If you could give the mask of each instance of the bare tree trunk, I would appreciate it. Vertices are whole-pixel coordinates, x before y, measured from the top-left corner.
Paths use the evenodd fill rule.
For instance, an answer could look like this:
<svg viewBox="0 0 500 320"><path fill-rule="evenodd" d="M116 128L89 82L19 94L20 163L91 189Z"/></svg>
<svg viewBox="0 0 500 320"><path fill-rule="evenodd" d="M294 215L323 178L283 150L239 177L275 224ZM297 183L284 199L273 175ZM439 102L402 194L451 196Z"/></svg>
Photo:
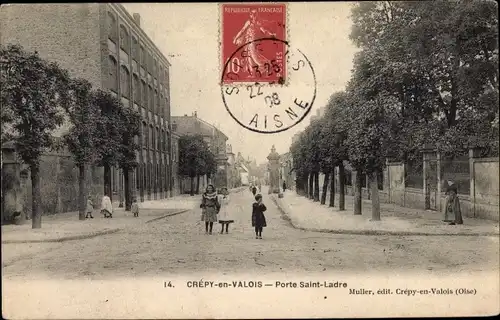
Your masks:
<svg viewBox="0 0 500 320"><path fill-rule="evenodd" d="M109 196L112 201L112 197L111 178L111 169L109 165L110 164L104 164L104 191L105 195Z"/></svg>
<svg viewBox="0 0 500 320"><path fill-rule="evenodd" d="M301 195L307 197L308 197L308 176L306 175L302 175L300 179L301 179Z"/></svg>
<svg viewBox="0 0 500 320"><path fill-rule="evenodd" d="M191 176L190 179L190 196L194 196L194 176Z"/></svg>
<svg viewBox="0 0 500 320"><path fill-rule="evenodd" d="M308 174L304 176L303 184L304 186L304 196L308 198L309 198L309 176Z"/></svg>
<svg viewBox="0 0 500 320"><path fill-rule="evenodd" d="M322 192L321 201L320 203L323 205L326 203L326 199L328 188L329 181L330 177L330 173L328 171L326 174L325 172L325 177L324 179Z"/></svg>
<svg viewBox="0 0 500 320"><path fill-rule="evenodd" d="M339 165L339 210L341 211L345 210L345 169L343 164L342 161Z"/></svg>
<svg viewBox="0 0 500 320"><path fill-rule="evenodd" d="M381 220L380 213L380 203L378 185L378 179L376 171L375 173L370 174L371 197L372 205L372 221L379 221Z"/></svg>
<svg viewBox="0 0 500 320"><path fill-rule="evenodd" d="M131 196L131 192L130 175L130 171L127 167L127 169L123 169L124 185L125 210L130 212L131 208L132 201Z"/></svg>
<svg viewBox="0 0 500 320"><path fill-rule="evenodd" d="M366 185L367 193L367 199L370 200L371 200L371 181L368 175L367 176L367 187Z"/></svg>
<svg viewBox="0 0 500 320"><path fill-rule="evenodd" d="M139 166L137 171L139 176L139 180L140 190L139 188L140 193L139 194L141 203L142 202L144 202L144 190L145 186L144 181L144 164L143 164Z"/></svg>
<svg viewBox="0 0 500 320"><path fill-rule="evenodd" d="M354 214L357 215L361 215L362 213L362 180L364 176L363 176L359 170L356 173L355 189L354 196Z"/></svg>
<svg viewBox="0 0 500 320"><path fill-rule="evenodd" d="M30 166L31 173L32 189L32 229L37 229L41 228L42 224L41 207L40 209L41 203L40 180L40 174L39 162Z"/></svg>
<svg viewBox="0 0 500 320"><path fill-rule="evenodd" d="M79 166L78 164L79 174L79 178L78 176L79 184L79 195L78 199L79 207L79 220L85 220L86 210L86 193L85 172L85 166L84 164L80 164Z"/></svg>
<svg viewBox="0 0 500 320"><path fill-rule="evenodd" d="M313 199L314 193L314 173L310 173L309 176L308 194L309 199Z"/></svg>
<svg viewBox="0 0 500 320"><path fill-rule="evenodd" d="M319 202L319 195L320 191L319 184L319 172L315 172L314 175L314 196L313 201L317 202L318 200Z"/></svg>
<svg viewBox="0 0 500 320"><path fill-rule="evenodd" d="M334 207L335 205L335 168L333 168L332 177L331 185L330 188L330 192L329 207Z"/></svg>
<svg viewBox="0 0 500 320"><path fill-rule="evenodd" d="M299 179L296 179L295 182L295 187L296 193L300 195L301 194L300 189L301 188L300 185Z"/></svg>

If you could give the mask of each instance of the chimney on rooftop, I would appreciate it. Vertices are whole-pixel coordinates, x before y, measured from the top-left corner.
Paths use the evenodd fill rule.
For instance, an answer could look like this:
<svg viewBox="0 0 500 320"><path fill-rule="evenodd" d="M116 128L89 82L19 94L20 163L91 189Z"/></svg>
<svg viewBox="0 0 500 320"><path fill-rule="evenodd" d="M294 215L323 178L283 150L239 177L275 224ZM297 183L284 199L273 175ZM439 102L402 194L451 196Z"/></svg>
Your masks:
<svg viewBox="0 0 500 320"><path fill-rule="evenodd" d="M139 27L140 25L141 19L140 14L136 13L133 13L133 17L135 21L135 22Z"/></svg>

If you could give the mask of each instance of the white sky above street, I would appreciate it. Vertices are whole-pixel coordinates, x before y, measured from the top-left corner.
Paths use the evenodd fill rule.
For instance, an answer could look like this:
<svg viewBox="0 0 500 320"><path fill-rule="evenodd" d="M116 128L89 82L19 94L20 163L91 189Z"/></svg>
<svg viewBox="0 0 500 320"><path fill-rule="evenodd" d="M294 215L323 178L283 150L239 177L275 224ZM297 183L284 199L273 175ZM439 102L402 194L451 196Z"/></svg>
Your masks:
<svg viewBox="0 0 500 320"><path fill-rule="evenodd" d="M350 3L332 2L330 3L288 3L288 39L293 47L301 50L309 59L315 70L317 82L317 96L311 112L301 123L286 131L275 134L261 134L252 132L236 123L227 112L222 101L219 82L221 77L219 51L219 13L218 5L213 3L142 4L128 3L123 4L130 14L137 13L141 14L141 26L144 30L172 64L170 75L171 97L171 110L173 116L190 115L196 110L199 117L219 127L229 138L228 143L232 145L234 153L241 152L245 157L249 156L256 159L258 164L264 162L274 143L278 153L288 152L292 136L301 131L309 124L309 118L321 107L325 106L331 94L344 88L351 74L352 62L356 49L349 39L351 25L350 14Z"/></svg>

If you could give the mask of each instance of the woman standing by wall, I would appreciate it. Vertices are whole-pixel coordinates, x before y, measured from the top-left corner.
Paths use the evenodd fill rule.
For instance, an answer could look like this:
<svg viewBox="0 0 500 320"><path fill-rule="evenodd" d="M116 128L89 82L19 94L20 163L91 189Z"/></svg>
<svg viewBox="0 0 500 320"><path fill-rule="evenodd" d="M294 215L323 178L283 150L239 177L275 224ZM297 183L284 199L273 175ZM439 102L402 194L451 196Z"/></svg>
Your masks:
<svg viewBox="0 0 500 320"><path fill-rule="evenodd" d="M220 209L220 205L217 194L213 185L209 184L206 189L206 192L202 196L202 202L199 207L202 208L202 214L201 221L204 221L205 223L206 234L212 234L213 224L215 222L217 222L217 215Z"/></svg>
<svg viewBox="0 0 500 320"><path fill-rule="evenodd" d="M460 203L457 193L457 185L452 184L447 187L447 196L445 206L445 214L444 221L452 225L459 225L463 224L463 220L461 212Z"/></svg>

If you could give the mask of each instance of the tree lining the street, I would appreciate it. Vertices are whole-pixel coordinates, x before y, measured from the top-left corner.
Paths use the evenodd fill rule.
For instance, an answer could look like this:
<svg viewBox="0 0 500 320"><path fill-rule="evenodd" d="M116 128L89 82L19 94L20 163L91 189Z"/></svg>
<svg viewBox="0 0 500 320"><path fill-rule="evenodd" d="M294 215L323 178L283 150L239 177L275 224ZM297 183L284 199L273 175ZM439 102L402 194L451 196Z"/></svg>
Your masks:
<svg viewBox="0 0 500 320"><path fill-rule="evenodd" d="M217 169L217 164L214 156L209 149L207 144L207 149L203 148L203 151L199 155L198 162L199 160L199 166L197 166L197 171L196 194L199 194L200 190L199 191L200 185L200 178L205 176L209 179L216 173Z"/></svg>
<svg viewBox="0 0 500 320"><path fill-rule="evenodd" d="M104 171L104 194L109 196L112 200L111 168L118 165L118 163L120 156L121 128L120 114L119 111L122 103L108 91L97 89L94 95L93 99L99 110L102 115L97 122L97 129L100 134L96 136L96 161L97 165L103 167Z"/></svg>
<svg viewBox="0 0 500 320"><path fill-rule="evenodd" d="M498 26L497 3L492 1L435 1L431 3L415 2L385 2L368 2L357 4L353 10L353 28L351 38L357 46L363 50L373 72L370 80L373 89L395 97L400 104L399 108L405 124L405 134L416 140L414 144L403 144L400 157L404 160L411 157L418 157L419 147L423 143L434 143L439 151L451 155L461 154L472 145L481 147L490 153L498 153L497 130L493 124L498 115Z"/></svg>
<svg viewBox="0 0 500 320"><path fill-rule="evenodd" d="M120 122L120 141L118 162L118 166L122 169L124 178L124 186L125 210L130 212L132 204L132 193L130 180L131 178L131 174L138 164L137 159L137 153L140 149L138 142L138 138L140 134L141 122L141 115L136 111L131 108L128 108L120 104L119 112Z"/></svg>
<svg viewBox="0 0 500 320"><path fill-rule="evenodd" d="M462 155L471 147L480 147L484 155L498 155L498 29L497 4L490 1L465 2L455 1L436 1L431 3L382 1L357 3L352 10L353 24L351 39L360 50L355 56L352 76L345 90L331 96L323 119L311 122L291 148L298 180L297 192L304 195L304 176L309 176L308 193L319 187L317 182L310 179L318 160L314 150L320 149L320 167L325 176L322 199L326 197L326 189L331 172L343 165L343 160L348 160L356 174L354 186L354 214L361 214L363 178L368 175L372 205L372 220L380 220L380 205L377 176L384 168L387 158L411 163L421 157L421 150L431 145L443 155L453 158ZM330 183L331 193L330 204L334 204L335 185ZM322 129L319 138L313 134L320 125Z"/></svg>
<svg viewBox="0 0 500 320"><path fill-rule="evenodd" d="M30 167L32 186L32 228L41 228L41 218L40 161L43 153L51 150L59 151L65 147L73 156L73 161L78 169L79 193L78 198L79 218L84 220L85 216L86 178L86 169L88 165L104 166L105 193L111 196L111 166L118 166L128 173L136 166L136 152L139 148L135 138L139 135L140 115L132 109L124 106L119 100L108 91L99 89L94 90L87 80L70 77L68 71L62 68L56 63L43 60L37 52L28 52L18 45L2 46L0 48L0 70L2 86L1 97L2 144L8 141L14 142L16 152L24 163ZM126 209L130 210L130 184L125 176ZM66 121L70 126L59 140L54 134Z"/></svg>
<svg viewBox="0 0 500 320"><path fill-rule="evenodd" d="M70 81L69 89L71 98L65 109L67 115L71 126L67 133L63 134L62 139L69 152L73 155L74 164L78 167L78 181L79 189L78 198L79 220L85 220L86 208L86 170L94 161L96 144L95 137L99 135L96 124L100 116L100 111L92 100L92 87L90 83L84 79L75 79Z"/></svg>
<svg viewBox="0 0 500 320"><path fill-rule="evenodd" d="M2 79L2 109L7 108L6 114L12 114L9 120L10 138L14 143L16 151L24 163L29 165L32 185L32 229L41 228L42 222L40 180L40 166L41 156L44 151L52 149L56 146L55 140L52 134L62 123L64 119L61 110L69 101L68 90L70 79L68 72L55 63L50 63L40 58L38 52L25 52L22 47L15 45L0 48ZM2 123L2 128L6 124Z"/></svg>
<svg viewBox="0 0 500 320"><path fill-rule="evenodd" d="M195 193L195 178L197 178L198 184L199 187L199 177L205 175L209 176L215 173L217 169L215 157L210 150L209 146L202 135L184 135L179 138L179 159L178 174L181 176L190 178L190 194L192 197Z"/></svg>
<svg viewBox="0 0 500 320"><path fill-rule="evenodd" d="M139 149L138 138L140 134L141 116L138 112L129 107L124 106L122 102L108 91L99 89L95 90L89 90L87 99L75 105L74 109L68 111L72 126L66 136L65 145L69 147L69 151L74 155L75 162L79 168L80 193L80 216L84 221L85 195L85 166L90 165L104 166L104 185L105 193L112 199L111 172L111 167L116 166L122 170L124 181L125 210L130 212L132 201L132 193L130 181L131 172L137 167L137 153ZM88 82L86 86L90 88Z"/></svg>

